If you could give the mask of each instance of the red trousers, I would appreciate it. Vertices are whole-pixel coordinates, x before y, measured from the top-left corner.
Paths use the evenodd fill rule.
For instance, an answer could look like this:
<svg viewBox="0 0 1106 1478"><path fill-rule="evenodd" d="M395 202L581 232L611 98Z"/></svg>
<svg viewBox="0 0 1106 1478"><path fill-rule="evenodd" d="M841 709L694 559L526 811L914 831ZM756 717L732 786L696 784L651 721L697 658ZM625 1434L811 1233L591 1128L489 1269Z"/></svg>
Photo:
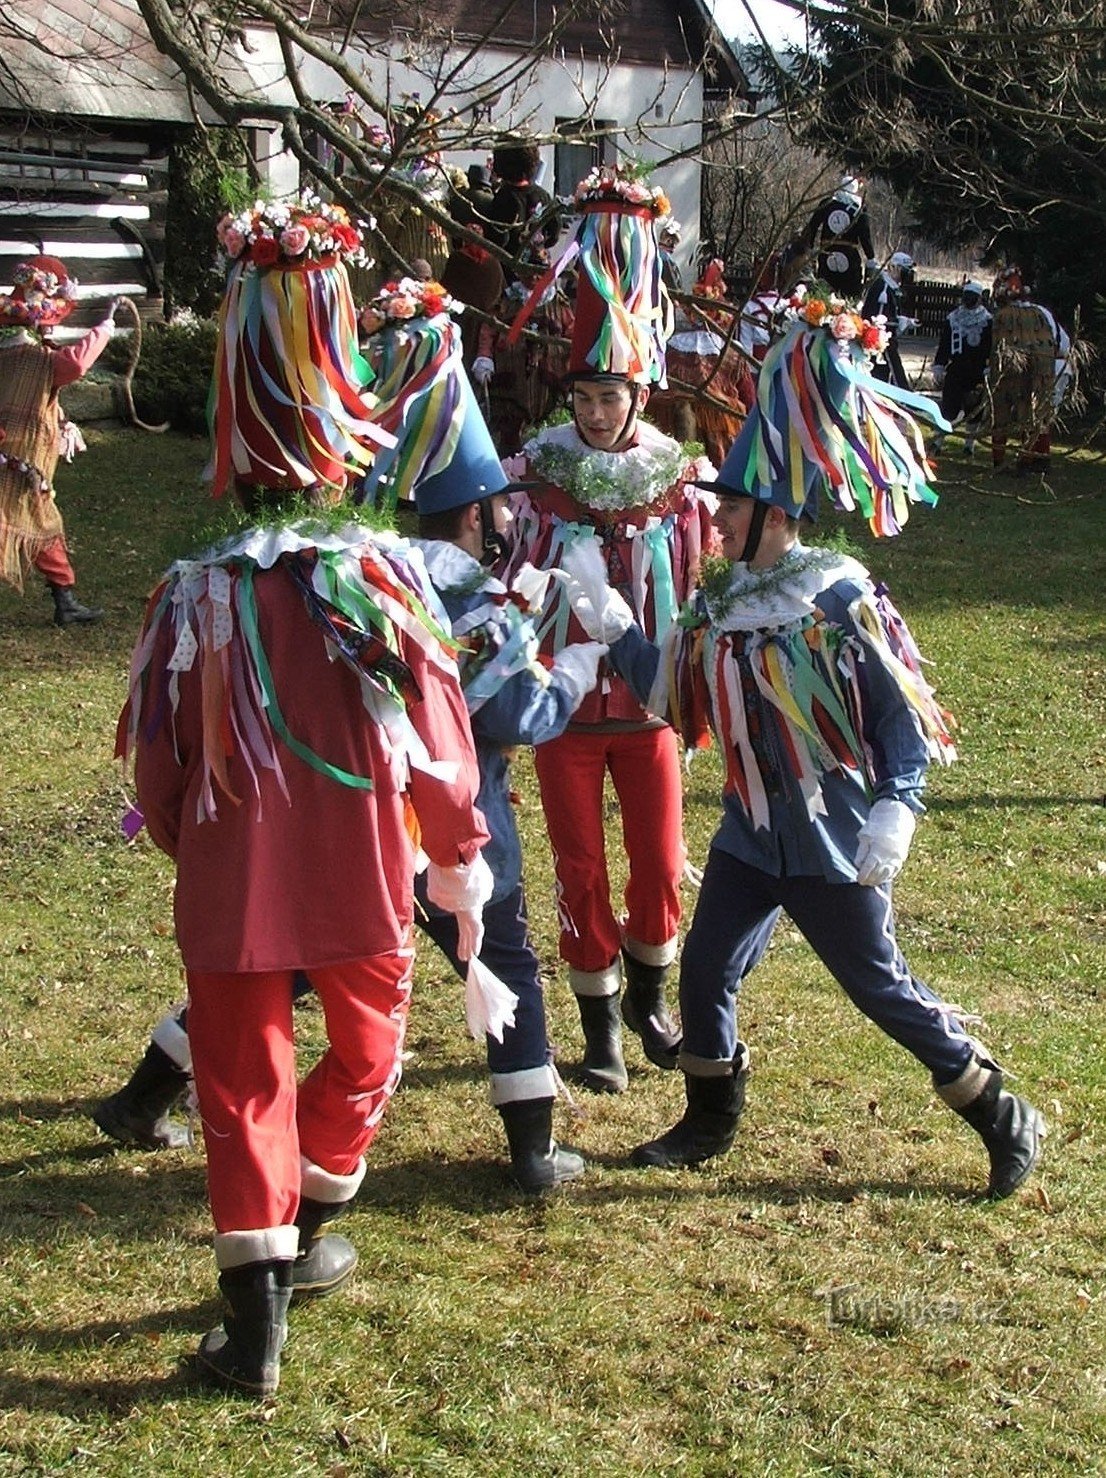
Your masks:
<svg viewBox="0 0 1106 1478"><path fill-rule="evenodd" d="M401 1074L400 1056L411 989L412 950L403 949L351 963L307 972L324 1010L329 1047L297 1091L292 1011L292 971L250 975L189 972L189 1031L197 1096L206 1146L209 1200L218 1233L277 1227L294 1221L300 1200L301 1154L324 1170L340 1176L352 1174L375 1135Z"/></svg>
<svg viewBox="0 0 1106 1478"><path fill-rule="evenodd" d="M572 969L589 972L604 970L618 958L623 935L653 950L674 943L681 915L679 888L686 857L682 828L682 788L678 739L668 726L606 733L573 728L535 748L535 763L557 879L561 956ZM622 924L612 909L605 845L604 782L609 772L619 802L623 838L630 869Z"/></svg>
<svg viewBox="0 0 1106 1478"><path fill-rule="evenodd" d="M64 537L59 535L41 550L32 562L34 567L45 579L51 585L62 587L73 587L76 582L75 573L69 559Z"/></svg>

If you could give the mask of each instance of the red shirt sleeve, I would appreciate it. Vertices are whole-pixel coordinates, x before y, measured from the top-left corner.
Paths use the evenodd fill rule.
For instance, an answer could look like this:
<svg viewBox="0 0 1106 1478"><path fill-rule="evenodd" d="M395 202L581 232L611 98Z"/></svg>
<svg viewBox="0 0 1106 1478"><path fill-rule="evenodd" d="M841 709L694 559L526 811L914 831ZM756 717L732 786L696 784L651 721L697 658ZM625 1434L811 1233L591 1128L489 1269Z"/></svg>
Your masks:
<svg viewBox="0 0 1106 1478"><path fill-rule="evenodd" d="M56 388L61 388L82 378L100 356L113 336L113 331L109 324L100 324L79 340L53 351L53 380Z"/></svg>

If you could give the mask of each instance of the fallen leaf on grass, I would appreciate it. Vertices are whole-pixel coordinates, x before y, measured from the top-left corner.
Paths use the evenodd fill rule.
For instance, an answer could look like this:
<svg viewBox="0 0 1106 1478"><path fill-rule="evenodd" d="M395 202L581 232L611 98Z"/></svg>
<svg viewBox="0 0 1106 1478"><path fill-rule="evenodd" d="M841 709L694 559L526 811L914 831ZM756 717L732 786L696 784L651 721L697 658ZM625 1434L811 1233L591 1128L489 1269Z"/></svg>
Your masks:
<svg viewBox="0 0 1106 1478"><path fill-rule="evenodd" d="M94 1219L98 1219L98 1213L86 1203L79 1200L76 1204L76 1210L82 1215Z"/></svg>
<svg viewBox="0 0 1106 1478"><path fill-rule="evenodd" d="M1046 1189L1042 1186L1038 1185L1036 1188L1036 1194L1038 1203L1044 1211L1051 1214L1052 1210L1052 1204Z"/></svg>

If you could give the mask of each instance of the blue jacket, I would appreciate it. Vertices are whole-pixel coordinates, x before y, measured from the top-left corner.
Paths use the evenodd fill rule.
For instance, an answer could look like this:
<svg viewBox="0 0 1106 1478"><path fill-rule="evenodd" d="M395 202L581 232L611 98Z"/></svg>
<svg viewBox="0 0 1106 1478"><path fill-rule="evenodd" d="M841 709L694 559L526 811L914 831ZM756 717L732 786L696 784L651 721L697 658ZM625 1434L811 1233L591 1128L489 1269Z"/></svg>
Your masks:
<svg viewBox="0 0 1106 1478"><path fill-rule="evenodd" d="M930 717L947 739L935 704L921 703L923 717L905 689L914 689L901 643L914 644L890 604L882 602L860 566L847 560L847 574L820 590L811 582L821 561L815 558L805 616L796 611L760 629L737 617L720 628L712 623L710 598L701 591L662 653L634 626L610 648L609 659L644 703L651 695L654 712L669 704L672 723L682 719L687 742L689 694L696 693L728 766L723 815L713 845L774 876L821 876L832 882L855 882L858 835L875 800L894 797L919 813L927 761L940 747L925 732ZM785 674L780 690L793 711L806 705L800 724L790 726L765 674L781 671ZM826 704L817 708L803 698L813 677ZM900 635L888 641L887 610L900 622ZM827 571L841 569L841 557L826 556ZM797 770L795 754L801 755L806 779ZM661 693L655 690L661 671L667 672ZM758 801L750 805L746 794L755 787ZM941 758L954 757L949 744Z"/></svg>
<svg viewBox="0 0 1106 1478"><path fill-rule="evenodd" d="M428 572L449 617L455 635L469 644L460 657L462 684L469 706L480 776L477 804L484 815L491 839L482 852L496 880L491 902L504 898L520 883L522 870L521 846L510 796L509 769L512 747L537 745L563 733L577 702L558 682L558 675L536 661L537 643L532 621L507 594L506 587L469 555L448 542L416 541L426 557Z"/></svg>

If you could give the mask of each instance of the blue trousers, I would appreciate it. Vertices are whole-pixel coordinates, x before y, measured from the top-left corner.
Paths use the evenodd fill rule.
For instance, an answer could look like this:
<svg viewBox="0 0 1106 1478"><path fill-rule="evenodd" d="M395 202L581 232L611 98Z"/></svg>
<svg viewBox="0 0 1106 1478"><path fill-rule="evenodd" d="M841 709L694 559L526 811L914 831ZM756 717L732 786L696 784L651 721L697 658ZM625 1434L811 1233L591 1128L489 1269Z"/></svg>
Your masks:
<svg viewBox="0 0 1106 1478"><path fill-rule="evenodd" d="M695 914L684 945L680 973L680 1003L683 1027L681 1065L694 1072L696 1058L705 1065L732 1061L738 1041L736 1001L744 978L762 958L781 910L785 911L859 1010L929 1069L937 1086L953 1082L972 1063L977 1045L944 1002L911 973L896 943L890 887L871 888L852 883L832 883L815 876L775 877L717 848L710 849Z"/></svg>
<svg viewBox="0 0 1106 1478"><path fill-rule="evenodd" d="M525 897L520 883L504 899L486 905L483 915L485 936L478 958L519 997L514 1028L506 1028L502 1044L490 1036L486 1037L488 1066L491 1073L505 1074L546 1066L551 1060L547 1036L543 994L539 971L539 962L529 938ZM423 909L416 908L416 924L438 945L461 980L465 980L468 966L457 958L458 929L454 915L425 912L425 883L420 877L415 890Z"/></svg>

